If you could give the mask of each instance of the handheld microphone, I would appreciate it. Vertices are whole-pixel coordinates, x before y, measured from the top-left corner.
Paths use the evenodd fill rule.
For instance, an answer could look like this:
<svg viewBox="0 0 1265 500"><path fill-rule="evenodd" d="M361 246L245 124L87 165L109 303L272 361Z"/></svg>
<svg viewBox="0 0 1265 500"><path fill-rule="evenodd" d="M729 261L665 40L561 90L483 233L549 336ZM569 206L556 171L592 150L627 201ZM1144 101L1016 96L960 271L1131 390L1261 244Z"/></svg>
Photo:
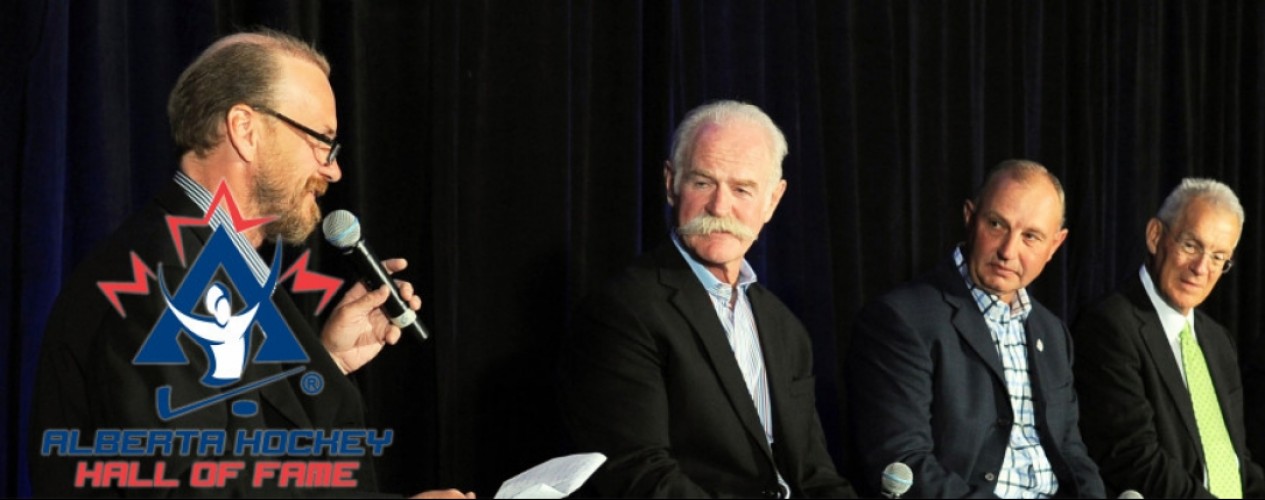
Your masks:
<svg viewBox="0 0 1265 500"><path fill-rule="evenodd" d="M901 462L895 462L890 464L883 470L881 482L881 489L883 497L890 499L898 499L910 489L913 483L913 474L911 469L905 464Z"/></svg>
<svg viewBox="0 0 1265 500"><path fill-rule="evenodd" d="M352 261L361 278L370 290L375 290L385 284L389 286L390 296L381 308L392 323L403 331L411 332L424 341L428 338L428 334L418 319L416 314L400 296L399 291L380 261L371 251L363 240L359 220L347 210L338 210L329 214L324 220L322 227L326 240Z"/></svg>
<svg viewBox="0 0 1265 500"><path fill-rule="evenodd" d="M1129 489L1122 492L1117 498L1122 499L1137 500L1145 497L1137 491L1132 489Z"/></svg>

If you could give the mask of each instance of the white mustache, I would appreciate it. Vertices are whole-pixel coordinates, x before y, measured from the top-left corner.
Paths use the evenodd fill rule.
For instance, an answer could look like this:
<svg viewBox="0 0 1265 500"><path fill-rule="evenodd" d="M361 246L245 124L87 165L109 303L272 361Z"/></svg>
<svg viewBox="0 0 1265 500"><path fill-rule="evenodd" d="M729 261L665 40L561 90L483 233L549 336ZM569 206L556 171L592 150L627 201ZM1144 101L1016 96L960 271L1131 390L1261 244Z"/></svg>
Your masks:
<svg viewBox="0 0 1265 500"><path fill-rule="evenodd" d="M757 237L751 229L733 217L717 217L704 214L700 214L677 229L677 234L681 236L700 235L706 235L716 233L728 233L742 240L753 240Z"/></svg>

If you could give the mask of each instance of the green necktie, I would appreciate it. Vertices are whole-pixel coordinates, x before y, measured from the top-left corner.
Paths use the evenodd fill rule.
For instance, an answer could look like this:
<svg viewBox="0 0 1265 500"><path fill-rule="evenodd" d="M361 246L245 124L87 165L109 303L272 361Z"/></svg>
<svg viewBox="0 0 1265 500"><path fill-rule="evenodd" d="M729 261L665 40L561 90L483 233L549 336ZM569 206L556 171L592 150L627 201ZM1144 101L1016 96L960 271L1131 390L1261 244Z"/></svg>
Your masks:
<svg viewBox="0 0 1265 500"><path fill-rule="evenodd" d="M1182 353L1182 359L1206 462L1210 492L1220 498L1242 498L1241 481L1235 452L1227 430L1207 364L1199 345L1191 333L1190 325L1186 324L1179 336Z"/></svg>

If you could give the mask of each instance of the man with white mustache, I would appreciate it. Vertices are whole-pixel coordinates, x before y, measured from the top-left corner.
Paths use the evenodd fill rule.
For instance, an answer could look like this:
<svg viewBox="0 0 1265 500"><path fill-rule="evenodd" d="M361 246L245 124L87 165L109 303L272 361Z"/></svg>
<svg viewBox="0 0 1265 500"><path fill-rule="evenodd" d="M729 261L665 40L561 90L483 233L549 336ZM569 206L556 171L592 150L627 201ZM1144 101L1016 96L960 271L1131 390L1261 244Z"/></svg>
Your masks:
<svg viewBox="0 0 1265 500"><path fill-rule="evenodd" d="M736 219L729 217L717 217L705 214L701 214L677 229L676 233L681 236L706 235L714 233L728 233L740 240L755 240L755 233Z"/></svg>
<svg viewBox="0 0 1265 500"><path fill-rule="evenodd" d="M853 497L851 486L838 475L828 454L815 405L811 342L802 324L776 297L756 283L756 275L744 258L777 207L788 183L781 177L781 162L788 152L784 136L768 116L752 105L722 100L691 110L673 136L672 157L664 167L665 189L677 226L670 240L643 257L582 303L563 355L561 386L565 422L578 449L606 453L609 462L591 478L592 495L614 497Z"/></svg>
<svg viewBox="0 0 1265 500"><path fill-rule="evenodd" d="M1028 295L1026 287L1037 278L1066 237L1063 190L1056 177L1040 164L1026 160L1008 160L993 168L976 197L963 203L967 237L935 270L867 304L858 315L845 364L851 432L868 486L877 492L885 465L903 461L913 472L913 484L906 496L917 498L1032 498L1065 497L1104 498L1103 484L1078 432L1078 403L1072 385L1071 347L1068 331L1060 319Z"/></svg>

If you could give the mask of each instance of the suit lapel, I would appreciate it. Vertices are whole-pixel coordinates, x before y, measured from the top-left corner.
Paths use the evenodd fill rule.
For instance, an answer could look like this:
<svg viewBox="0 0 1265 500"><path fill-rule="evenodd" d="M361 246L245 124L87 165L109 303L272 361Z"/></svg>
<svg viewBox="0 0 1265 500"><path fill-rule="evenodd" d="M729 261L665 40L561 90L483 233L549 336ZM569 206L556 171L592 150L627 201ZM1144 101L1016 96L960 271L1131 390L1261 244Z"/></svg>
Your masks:
<svg viewBox="0 0 1265 500"><path fill-rule="evenodd" d="M312 428L313 424L288 380L267 385L260 389L261 398L273 407L297 428ZM286 292L278 285L272 296L272 300L289 328L297 337L305 334L299 330L304 326L296 323L304 320ZM276 363L251 363L251 368L259 371L260 375L251 378L257 379L283 371L283 365ZM311 362L315 363L318 356L325 356L324 351L313 352L309 346L303 346Z"/></svg>
<svg viewBox="0 0 1265 500"><path fill-rule="evenodd" d="M941 281L939 289L944 290L943 295L944 299L954 310L952 322L959 335L980 357L999 383L1005 386L1002 363L991 333L982 313L967 289L966 285L952 260L950 259L941 265L936 275L936 279Z"/></svg>
<svg viewBox="0 0 1265 500"><path fill-rule="evenodd" d="M1228 424L1233 417L1229 405L1228 387L1231 387L1232 374L1226 372L1227 367L1225 363L1220 362L1222 355L1222 348L1225 344L1212 340L1218 336L1224 336L1225 332L1201 313L1196 310L1195 323L1196 335L1210 373L1219 405L1229 433L1234 433L1234 427ZM1238 436L1231 434L1231 440L1237 448Z"/></svg>
<svg viewBox="0 0 1265 500"><path fill-rule="evenodd" d="M1132 313L1138 324L1138 334L1143 340L1164 385L1174 402L1191 439L1196 444L1202 443L1197 427L1190 395L1178 367L1181 362L1175 357L1170 343L1152 303L1139 278L1130 282L1123 292L1133 306Z"/></svg>
<svg viewBox="0 0 1265 500"><path fill-rule="evenodd" d="M296 396L286 380L264 386L258 390L260 396L297 427L312 427L311 423ZM173 180L157 197L158 202L170 215L190 217L198 217L206 215L183 191ZM258 380L282 372L282 365L273 363L254 363L253 358L262 342L261 336L252 334L251 359L243 373L242 382ZM185 234L192 234L194 238L183 238L186 266L195 259L210 238L211 230L203 225L185 229ZM290 329L295 330L294 322L298 311L285 292L273 293L273 301ZM309 357L313 357L313 352L307 352Z"/></svg>
<svg viewBox="0 0 1265 500"><path fill-rule="evenodd" d="M1024 325L1026 337L1026 351L1028 359L1029 382L1031 386L1031 394L1039 414L1038 422L1048 421L1044 413L1045 409L1043 375L1051 372L1052 368L1048 365L1050 356L1045 355L1044 348L1046 338L1050 337L1051 333L1046 331L1045 324L1037 321L1033 321L1031 313Z"/></svg>
<svg viewBox="0 0 1265 500"><path fill-rule="evenodd" d="M791 404L782 404L781 398L789 397L789 386L793 375L790 371L790 363L787 359L786 331L781 329L773 311L767 304L771 298L763 287L754 284L749 290L748 294L756 324L763 356L773 416L773 431L775 440L782 439L777 433L781 423L793 421L793 417L782 413L790 410Z"/></svg>
<svg viewBox="0 0 1265 500"><path fill-rule="evenodd" d="M690 325L702 345L709 361L733 409L752 439L756 440L771 460L772 455L755 407L728 339L709 296L672 243L668 243L655 253L660 266L660 283L674 290L669 300ZM761 321L757 316L757 328L763 328Z"/></svg>

